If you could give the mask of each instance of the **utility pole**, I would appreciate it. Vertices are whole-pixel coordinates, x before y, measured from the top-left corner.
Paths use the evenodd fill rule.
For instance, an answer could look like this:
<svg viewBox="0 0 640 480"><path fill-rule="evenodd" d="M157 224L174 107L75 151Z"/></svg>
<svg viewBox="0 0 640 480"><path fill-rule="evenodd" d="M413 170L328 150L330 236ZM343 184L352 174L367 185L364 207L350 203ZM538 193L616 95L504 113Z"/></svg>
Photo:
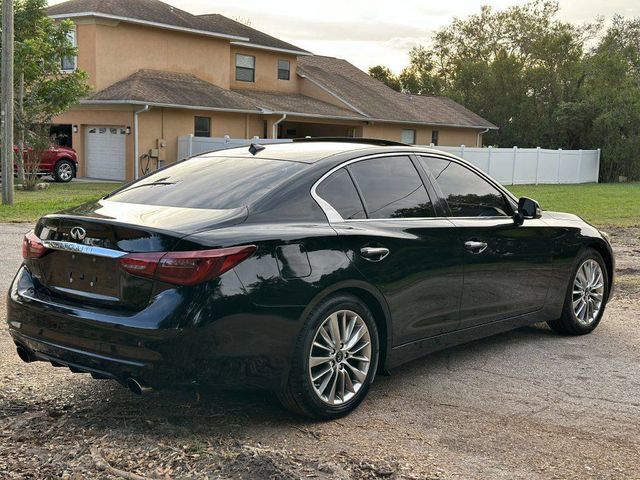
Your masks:
<svg viewBox="0 0 640 480"><path fill-rule="evenodd" d="M14 183L13 121L14 93L13 82L14 38L13 0L2 0L2 47L1 70L1 94L2 100L1 104L2 136L1 154L2 168L2 204L13 205Z"/></svg>

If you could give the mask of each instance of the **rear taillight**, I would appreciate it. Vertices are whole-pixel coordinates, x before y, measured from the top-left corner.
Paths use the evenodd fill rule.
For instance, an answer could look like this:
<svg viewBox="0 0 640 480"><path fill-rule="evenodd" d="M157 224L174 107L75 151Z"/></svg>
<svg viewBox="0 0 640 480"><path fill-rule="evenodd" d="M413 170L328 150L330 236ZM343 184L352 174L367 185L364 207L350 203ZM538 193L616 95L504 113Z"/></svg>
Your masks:
<svg viewBox="0 0 640 480"><path fill-rule="evenodd" d="M37 237L33 231L30 231L24 236L22 244L22 255L24 259L33 259L42 257L48 250L43 244L41 240Z"/></svg>
<svg viewBox="0 0 640 480"><path fill-rule="evenodd" d="M229 270L253 254L257 247L252 245L209 250L148 253L137 253L129 254L119 259L120 266L126 271L134 275L156 279L160 281L180 285L193 285L207 281L217 277Z"/></svg>

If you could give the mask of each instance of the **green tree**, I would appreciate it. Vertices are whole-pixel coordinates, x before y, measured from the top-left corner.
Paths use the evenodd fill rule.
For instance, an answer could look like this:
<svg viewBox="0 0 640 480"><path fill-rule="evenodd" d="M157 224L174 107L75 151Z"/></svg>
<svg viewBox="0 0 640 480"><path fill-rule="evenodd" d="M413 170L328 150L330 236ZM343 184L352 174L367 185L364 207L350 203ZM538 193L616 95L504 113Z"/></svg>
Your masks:
<svg viewBox="0 0 640 480"><path fill-rule="evenodd" d="M378 80L382 82L391 88L397 91L401 91L401 84L399 78L387 67L378 65L369 68L369 75Z"/></svg>
<svg viewBox="0 0 640 480"><path fill-rule="evenodd" d="M15 67L16 105L14 122L20 150L16 159L19 171L20 182L25 183L24 164L22 150L30 145L38 146L43 144L43 137L53 117L64 112L89 92L88 77L82 70L62 71L60 62L64 58L73 58L78 51L69 37L75 25L69 21L55 21L46 15L47 0L15 0ZM29 164L31 170L37 169L38 165ZM30 178L35 178L34 172L28 172Z"/></svg>
<svg viewBox="0 0 640 480"><path fill-rule="evenodd" d="M411 50L409 64L397 78L403 91L421 94L431 94L448 96L499 126L501 130L484 135L487 143L507 147L515 145L554 148L602 148L600 179L608 181L624 176L634 180L640 178L640 18L630 20L617 15L605 31L601 20L579 26L557 20L558 2L536 0L527 4L497 11L485 6L477 14L461 19L454 19L451 24L436 33L429 47L420 46ZM383 73L385 67L376 67Z"/></svg>
<svg viewBox="0 0 640 480"><path fill-rule="evenodd" d="M617 180L618 176L625 176L631 179L640 179L640 18L627 19L617 15L597 46L585 59L585 74L582 99L579 105L590 113L592 120L585 130L583 143L589 146L602 148L601 177L606 181Z"/></svg>
<svg viewBox="0 0 640 480"><path fill-rule="evenodd" d="M557 135L555 109L560 102L575 99L586 38L597 29L597 24L580 27L555 19L558 9L556 2L538 0L527 4L497 11L487 6L482 7L479 13L463 19L455 18L451 24L436 33L430 48L420 47L412 49L409 66L400 75L403 89L411 92L449 96L501 127L499 132L488 134L485 138L490 142L503 146L526 144L546 146L557 145L561 140Z"/></svg>

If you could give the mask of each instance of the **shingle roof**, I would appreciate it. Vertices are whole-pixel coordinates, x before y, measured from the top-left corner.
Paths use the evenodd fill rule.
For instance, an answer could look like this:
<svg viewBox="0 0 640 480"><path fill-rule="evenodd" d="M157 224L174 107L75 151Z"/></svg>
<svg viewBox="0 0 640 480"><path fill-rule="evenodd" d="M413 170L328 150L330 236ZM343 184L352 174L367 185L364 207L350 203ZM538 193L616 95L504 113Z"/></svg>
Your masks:
<svg viewBox="0 0 640 480"><path fill-rule="evenodd" d="M403 122L482 128L497 128L496 126L452 100L444 97L413 95L398 92L378 81L345 60L323 56L298 57L298 73L324 87L350 106L372 119Z"/></svg>
<svg viewBox="0 0 640 480"><path fill-rule="evenodd" d="M145 103L155 104L198 107L235 110L258 111L254 101L238 93L217 86L202 80L193 75L173 73L153 70L140 70L130 76L88 97L84 102L89 103L96 101L111 101Z"/></svg>
<svg viewBox="0 0 640 480"><path fill-rule="evenodd" d="M354 92L337 88L335 84L327 85L338 95L347 96L346 100L363 110L365 115L347 106L343 108L302 94L245 90L228 90L200 79L193 75L143 69L87 98L83 103L100 103L105 102L146 104L262 113L266 111L322 117L359 120L394 121L405 123L416 123L481 128L495 128L492 124L452 100L443 97L411 96L393 91L380 94L368 92L371 98L362 97L359 92L369 85L371 89L381 90L376 81L371 82L359 76L363 83L350 80ZM348 80L337 86L344 87ZM389 111L381 111L386 106Z"/></svg>
<svg viewBox="0 0 640 480"><path fill-rule="evenodd" d="M217 32L223 32L232 35L250 38L248 43L255 45L284 50L288 50L303 53L310 53L305 50L260 31L224 16L219 14L205 14L198 17L208 23L210 29Z"/></svg>
<svg viewBox="0 0 640 480"><path fill-rule="evenodd" d="M71 0L48 7L47 12L49 16L68 15L87 13L94 13L132 19L205 32L213 32L205 21L196 16L158 0Z"/></svg>
<svg viewBox="0 0 640 480"><path fill-rule="evenodd" d="M307 115L322 116L343 118L351 118L359 120L363 120L362 116L351 110L333 105L302 94L291 94L276 92L268 92L248 90L234 90L234 91L254 100L259 107L276 112L296 113Z"/></svg>
<svg viewBox="0 0 640 480"><path fill-rule="evenodd" d="M48 8L48 15L53 16L75 15L85 13L102 14L116 17L125 18L208 33L233 37L232 40L257 46L262 47L293 51L302 54L309 54L305 50L238 22L218 14L195 15L165 3L159 0L70 0Z"/></svg>
<svg viewBox="0 0 640 480"><path fill-rule="evenodd" d="M227 90L188 74L182 74L151 70L140 70L128 77L88 97L83 103L113 102L198 107L209 109L232 110L260 113L266 110L278 113L289 113L344 118L364 119L360 115L350 110L338 107L304 95L243 90Z"/></svg>

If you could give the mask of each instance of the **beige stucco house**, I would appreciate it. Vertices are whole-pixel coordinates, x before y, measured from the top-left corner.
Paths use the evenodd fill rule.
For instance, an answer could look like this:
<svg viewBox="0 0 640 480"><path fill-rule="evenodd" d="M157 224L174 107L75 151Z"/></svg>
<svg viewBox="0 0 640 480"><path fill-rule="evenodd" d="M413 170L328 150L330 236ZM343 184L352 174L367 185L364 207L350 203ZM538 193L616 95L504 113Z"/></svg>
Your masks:
<svg viewBox="0 0 640 480"><path fill-rule="evenodd" d="M185 135L240 138L289 138L309 136L346 136L379 138L420 144L461 145L480 145L483 133L496 126L447 98L410 95L396 92L342 59L316 55L218 14L196 16L156 0L72 0L48 8L48 14L55 19L71 19L75 24L74 40L78 48L78 58L62 60L63 69L79 68L88 72L93 93L74 108L55 119L58 132L66 132L67 141L79 153L79 176L119 180L132 179L141 174L142 163L133 160L144 156L156 164L176 161L178 137Z"/></svg>

